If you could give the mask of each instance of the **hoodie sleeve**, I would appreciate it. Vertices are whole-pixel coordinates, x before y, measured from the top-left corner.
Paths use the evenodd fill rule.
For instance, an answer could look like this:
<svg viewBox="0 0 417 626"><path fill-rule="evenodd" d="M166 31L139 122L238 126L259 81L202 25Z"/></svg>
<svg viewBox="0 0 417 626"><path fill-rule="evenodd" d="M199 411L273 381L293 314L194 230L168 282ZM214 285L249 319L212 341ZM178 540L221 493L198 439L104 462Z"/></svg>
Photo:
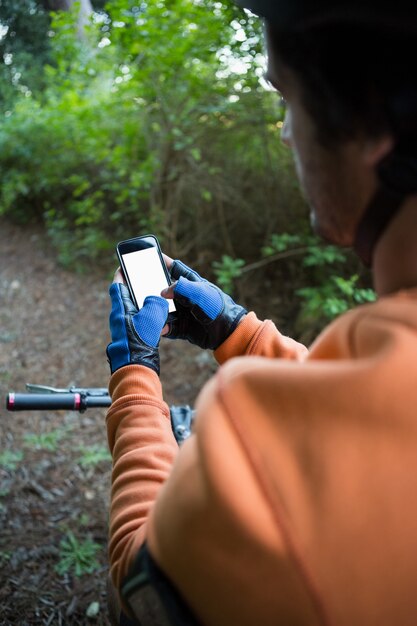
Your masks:
<svg viewBox="0 0 417 626"><path fill-rule="evenodd" d="M130 365L117 370L111 378L109 387L112 403L107 415L108 442L113 459L109 550L111 575L114 586L118 589L146 535L146 522L161 487L169 475L178 449L171 427L169 408L163 400L160 380L154 371L144 366L138 365Z"/></svg>
<svg viewBox="0 0 417 626"><path fill-rule="evenodd" d="M299 343L292 339L281 334L271 320L260 321L254 312L251 312L243 319L232 334L219 347L213 354L220 365L233 357L250 355L267 357L272 358L281 358L300 361L304 359L308 354L308 350L303 344Z"/></svg>

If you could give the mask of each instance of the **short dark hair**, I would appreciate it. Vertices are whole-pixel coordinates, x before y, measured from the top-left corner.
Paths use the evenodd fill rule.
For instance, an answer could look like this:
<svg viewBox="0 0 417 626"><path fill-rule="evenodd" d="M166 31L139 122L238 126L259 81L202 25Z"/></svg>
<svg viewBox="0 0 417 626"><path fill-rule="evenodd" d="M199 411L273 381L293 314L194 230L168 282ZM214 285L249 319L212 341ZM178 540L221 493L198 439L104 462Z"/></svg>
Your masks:
<svg viewBox="0 0 417 626"><path fill-rule="evenodd" d="M363 132L368 135L377 137L386 132L391 133L397 143L405 144L417 156L417 34L411 35L402 31L347 22L340 24L316 26L304 31L281 32L273 26L266 24L272 54L276 54L295 74L300 84L303 101L317 126L318 140L325 145L334 145Z"/></svg>

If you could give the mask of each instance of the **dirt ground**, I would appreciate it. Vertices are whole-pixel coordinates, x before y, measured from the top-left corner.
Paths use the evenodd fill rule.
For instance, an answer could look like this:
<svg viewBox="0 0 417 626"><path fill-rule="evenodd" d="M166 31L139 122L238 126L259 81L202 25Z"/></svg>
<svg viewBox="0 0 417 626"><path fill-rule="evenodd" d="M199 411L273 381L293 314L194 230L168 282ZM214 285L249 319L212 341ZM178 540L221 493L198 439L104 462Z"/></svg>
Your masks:
<svg viewBox="0 0 417 626"><path fill-rule="evenodd" d="M98 271L82 276L64 270L57 266L54 253L41 230L31 227L22 228L0 220L0 502L0 626L108 624L105 587L107 572L107 522L111 465L105 435L105 411L92 409L83 413L32 411L10 413L4 408L8 391L24 391L26 382L55 386L107 387L109 373L104 350L108 342L108 278ZM193 404L198 391L215 368L212 357L184 343L164 340L161 347L162 377L166 401L171 404Z"/></svg>

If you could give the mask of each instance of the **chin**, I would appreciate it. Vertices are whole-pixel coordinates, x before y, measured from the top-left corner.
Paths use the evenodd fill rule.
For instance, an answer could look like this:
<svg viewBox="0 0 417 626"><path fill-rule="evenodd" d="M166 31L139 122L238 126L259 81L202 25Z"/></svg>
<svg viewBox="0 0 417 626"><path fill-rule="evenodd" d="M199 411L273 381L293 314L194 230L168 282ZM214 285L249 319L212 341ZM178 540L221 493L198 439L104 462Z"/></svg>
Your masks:
<svg viewBox="0 0 417 626"><path fill-rule="evenodd" d="M312 209L310 213L310 222L313 232L322 240L326 243L342 247L348 247L352 245L352 243L345 233L330 223L323 223L323 221L319 220L316 212Z"/></svg>

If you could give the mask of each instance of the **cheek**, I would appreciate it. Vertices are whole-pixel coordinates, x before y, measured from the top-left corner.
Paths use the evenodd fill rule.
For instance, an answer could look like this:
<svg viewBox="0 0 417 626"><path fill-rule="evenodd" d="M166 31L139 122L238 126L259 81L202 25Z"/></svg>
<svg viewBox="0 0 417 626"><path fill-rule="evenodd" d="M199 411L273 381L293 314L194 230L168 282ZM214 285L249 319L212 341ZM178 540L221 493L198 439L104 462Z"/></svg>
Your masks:
<svg viewBox="0 0 417 626"><path fill-rule="evenodd" d="M317 140L314 125L301 107L295 106L287 109L280 139L291 149L298 179L304 196L310 208L312 225L315 232L328 241L342 245L350 245L350 229L348 223L356 205L361 205L359 198L358 181L352 166L355 162L354 155L347 159L346 155L333 151L329 151L320 146Z"/></svg>
<svg viewBox="0 0 417 626"><path fill-rule="evenodd" d="M285 115L281 132L281 140L287 147L292 148L292 121L291 114L287 108Z"/></svg>
<svg viewBox="0 0 417 626"><path fill-rule="evenodd" d="M310 128L306 120L299 113L299 111L288 108L286 112L281 133L281 141L291 149L298 176L302 179L306 161L311 155L312 144L310 134Z"/></svg>
<svg viewBox="0 0 417 626"><path fill-rule="evenodd" d="M298 134L293 132L296 127L294 124L294 117L289 108L286 112L281 133L281 142L291 150L293 159L298 179L303 187L303 158L302 154L303 150L301 138L296 135Z"/></svg>

